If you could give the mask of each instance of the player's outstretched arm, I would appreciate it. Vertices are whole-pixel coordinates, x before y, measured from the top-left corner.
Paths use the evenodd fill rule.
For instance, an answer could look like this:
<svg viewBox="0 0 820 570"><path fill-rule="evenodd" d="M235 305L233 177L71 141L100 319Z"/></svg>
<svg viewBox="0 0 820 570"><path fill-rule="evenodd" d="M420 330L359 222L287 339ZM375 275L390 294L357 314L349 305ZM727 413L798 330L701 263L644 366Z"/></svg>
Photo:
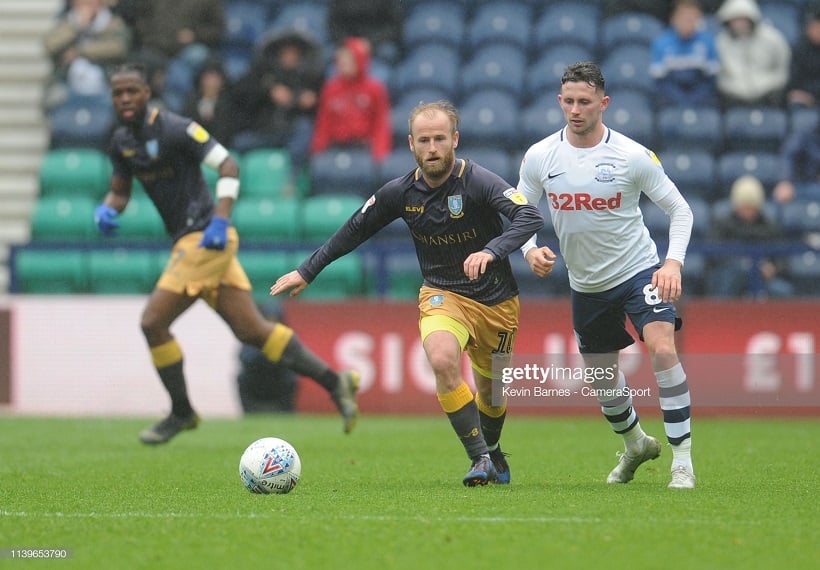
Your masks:
<svg viewBox="0 0 820 570"><path fill-rule="evenodd" d="M290 290L289 296L294 297L303 291L308 285L304 278L295 270L294 270L278 278L270 290L270 296L276 296L286 291Z"/></svg>

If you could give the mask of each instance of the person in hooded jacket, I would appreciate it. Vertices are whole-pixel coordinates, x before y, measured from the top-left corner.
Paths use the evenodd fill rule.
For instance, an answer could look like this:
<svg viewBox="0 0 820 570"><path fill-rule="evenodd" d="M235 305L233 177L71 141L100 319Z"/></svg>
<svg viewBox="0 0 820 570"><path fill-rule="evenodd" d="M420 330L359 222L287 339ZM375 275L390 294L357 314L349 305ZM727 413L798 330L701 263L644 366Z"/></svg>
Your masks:
<svg viewBox="0 0 820 570"><path fill-rule="evenodd" d="M347 39L337 50L335 57L336 75L325 82L320 93L317 115L310 150L312 155L320 153L332 146L366 146L376 162L381 162L392 150L391 106L388 90L384 83L369 74L370 54L369 42L362 38L353 37Z"/></svg>
<svg viewBox="0 0 820 570"><path fill-rule="evenodd" d="M324 64L321 46L315 38L304 32L293 29L273 32L270 36L262 40L256 57L249 70L237 82L233 90L233 97L237 131L232 141L232 148L240 153L259 148L285 148L289 151L293 173L299 173L306 167L320 89L324 80Z"/></svg>
<svg viewBox="0 0 820 570"><path fill-rule="evenodd" d="M789 79L791 56L791 48L784 34L774 26L763 19L758 4L753 0L726 0L715 15L722 26L716 37L716 46L721 67L718 76L718 89L724 108L743 105L783 105L785 88Z"/></svg>

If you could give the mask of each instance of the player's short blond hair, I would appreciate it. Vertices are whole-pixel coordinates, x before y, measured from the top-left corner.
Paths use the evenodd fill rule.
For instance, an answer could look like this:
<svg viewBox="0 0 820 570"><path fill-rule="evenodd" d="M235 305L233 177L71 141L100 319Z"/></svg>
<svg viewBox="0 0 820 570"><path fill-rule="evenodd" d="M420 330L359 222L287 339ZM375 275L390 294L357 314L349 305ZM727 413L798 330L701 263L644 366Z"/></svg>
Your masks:
<svg viewBox="0 0 820 570"><path fill-rule="evenodd" d="M452 134L457 131L460 120L459 114L454 104L447 100L440 100L433 102L421 102L412 109L409 115L408 122L409 133L412 134L412 128L415 118L421 114L426 113L432 113L436 111L440 111L447 115L450 120Z"/></svg>

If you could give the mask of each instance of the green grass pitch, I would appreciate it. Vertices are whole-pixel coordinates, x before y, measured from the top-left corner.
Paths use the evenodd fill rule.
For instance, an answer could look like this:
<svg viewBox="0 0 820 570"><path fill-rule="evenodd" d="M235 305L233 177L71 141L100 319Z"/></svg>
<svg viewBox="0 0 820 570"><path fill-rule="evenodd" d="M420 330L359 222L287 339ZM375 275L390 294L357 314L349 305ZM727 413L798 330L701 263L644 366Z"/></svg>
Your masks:
<svg viewBox="0 0 820 570"><path fill-rule="evenodd" d="M631 484L614 486L604 483L621 443L600 418L547 418L516 416L512 410L502 443L510 455L513 484L466 489L459 482L469 465L444 416L418 417L363 416L354 432L346 437L336 416L280 415L227 420L206 419L197 430L185 433L165 446L147 447L137 443L136 434L151 421L128 419L77 419L0 417L0 553L0 568L59 567L86 568L228 568L344 569L439 568L501 569L560 568L790 569L815 568L820 558L820 423L814 419L694 419L694 457L699 487L691 492L666 490L671 451L666 445L660 458L642 467ZM295 445L303 462L302 480L289 495L253 495L243 488L237 473L240 454L251 441L264 436L280 436ZM70 561L9 560L10 548L71 548ZM660 418L643 418L646 431L662 438Z"/></svg>

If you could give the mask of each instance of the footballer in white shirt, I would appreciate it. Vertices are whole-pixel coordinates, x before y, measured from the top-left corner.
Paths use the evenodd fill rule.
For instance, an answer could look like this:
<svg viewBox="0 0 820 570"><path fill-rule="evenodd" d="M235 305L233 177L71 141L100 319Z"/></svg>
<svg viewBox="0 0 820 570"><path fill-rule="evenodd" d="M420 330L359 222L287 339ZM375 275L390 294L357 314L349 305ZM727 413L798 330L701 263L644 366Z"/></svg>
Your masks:
<svg viewBox="0 0 820 570"><path fill-rule="evenodd" d="M601 118L610 101L601 70L595 63L583 62L570 65L563 75L558 100L568 125L531 146L522 160L518 189L532 204L546 199L570 282L574 331L586 366L610 367L612 380L596 382L594 392L612 429L624 438L625 450L606 480L610 483L629 483L639 465L660 455L660 442L642 431L623 372L618 369L618 352L635 342L625 327L628 316L649 352L657 381L667 440L673 449L670 489L691 489L696 485L691 458L690 397L686 376L676 352L674 333L682 325L673 303L681 297L681 270L690 238L693 218L691 209L652 151L606 126ZM668 253L662 263L638 205L643 193L670 217ZM535 235L521 249L533 272L542 277L550 272L557 258L548 246L537 247Z"/></svg>

